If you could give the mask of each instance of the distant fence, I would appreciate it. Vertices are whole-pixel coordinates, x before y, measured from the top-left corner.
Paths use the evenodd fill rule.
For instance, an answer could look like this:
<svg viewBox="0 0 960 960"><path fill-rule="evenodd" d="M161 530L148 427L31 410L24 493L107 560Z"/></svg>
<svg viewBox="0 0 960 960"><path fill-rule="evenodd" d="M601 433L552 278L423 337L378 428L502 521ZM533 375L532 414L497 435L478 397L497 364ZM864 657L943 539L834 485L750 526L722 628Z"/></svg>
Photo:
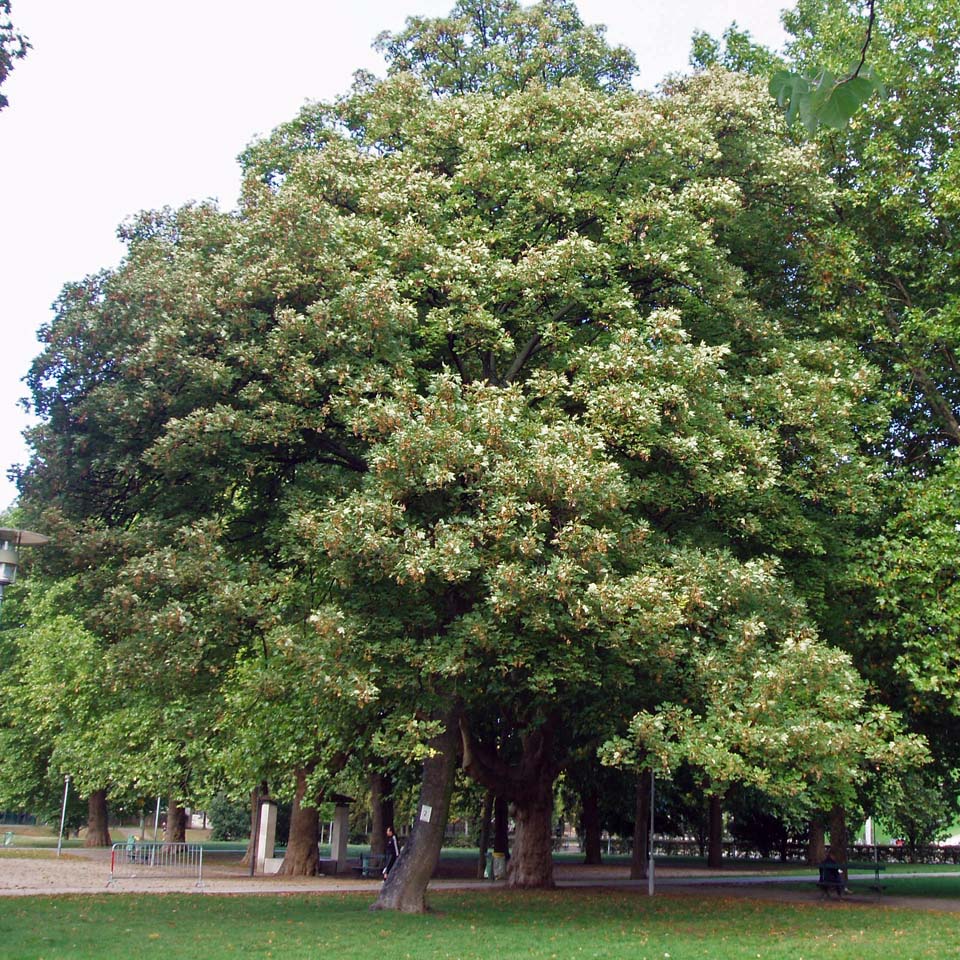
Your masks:
<svg viewBox="0 0 960 960"><path fill-rule="evenodd" d="M923 844L912 847L908 844L882 844L876 845L855 843L848 846L848 859L855 862L876 860L893 863L960 864L960 844ZM707 842L688 838L674 838L659 836L654 838L654 855L658 857L701 858L707 855ZM779 847L768 850L765 855L768 859L781 859L787 862L807 863L808 847L806 843L790 840L784 850ZM745 842L725 840L722 845L724 859L759 859L763 856L756 846ZM632 844L630 837L610 837L603 840L603 852L608 855L615 854L624 855L631 854ZM555 843L555 849L568 849L572 844L567 837L560 843ZM584 838L574 838L572 847L583 851Z"/></svg>
<svg viewBox="0 0 960 960"><path fill-rule="evenodd" d="M195 843L157 843L129 842L112 844L111 857L111 869L108 885L123 879L195 879L196 886L202 888L203 846Z"/></svg>
<svg viewBox="0 0 960 960"><path fill-rule="evenodd" d="M853 861L867 861L877 859L882 862L903 862L960 864L960 845L923 844L913 848L906 844L881 844L877 846L857 843L849 845L847 858ZM656 856L673 857L696 857L705 855L706 845L694 840L656 837L654 841L654 852ZM760 857L760 852L752 845L740 842L723 841L723 857L752 859ZM785 852L787 861L805 862L808 853L806 844L790 841ZM779 858L781 853L779 849L769 851L770 858ZM624 852L629 852L629 844L624 843Z"/></svg>

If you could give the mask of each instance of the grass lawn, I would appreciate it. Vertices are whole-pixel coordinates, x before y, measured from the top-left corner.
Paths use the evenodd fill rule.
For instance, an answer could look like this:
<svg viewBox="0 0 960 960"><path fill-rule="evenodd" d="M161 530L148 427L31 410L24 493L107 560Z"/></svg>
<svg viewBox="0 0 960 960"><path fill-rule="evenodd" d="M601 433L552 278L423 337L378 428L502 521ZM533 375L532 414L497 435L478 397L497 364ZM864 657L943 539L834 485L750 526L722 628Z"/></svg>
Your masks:
<svg viewBox="0 0 960 960"><path fill-rule="evenodd" d="M900 877L895 873L891 875L881 875L881 883L885 888L885 894L889 896L913 896L946 899L944 898L960 899L960 876L938 876L936 872L930 872L920 877ZM865 891L873 881L855 878L850 881L851 888L856 892Z"/></svg>
<svg viewBox="0 0 960 960"><path fill-rule="evenodd" d="M0 909L0 954L7 960L135 960L152 957L174 960L250 957L290 960L343 957L352 960L494 960L518 958L607 958L611 960L668 960L764 958L768 960L875 960L960 957L960 919L959 915L817 903L801 904L665 897L648 898L625 893L564 891L555 893L437 893L430 899L437 911L425 917L368 912L369 895L218 897L202 895L7 898Z"/></svg>

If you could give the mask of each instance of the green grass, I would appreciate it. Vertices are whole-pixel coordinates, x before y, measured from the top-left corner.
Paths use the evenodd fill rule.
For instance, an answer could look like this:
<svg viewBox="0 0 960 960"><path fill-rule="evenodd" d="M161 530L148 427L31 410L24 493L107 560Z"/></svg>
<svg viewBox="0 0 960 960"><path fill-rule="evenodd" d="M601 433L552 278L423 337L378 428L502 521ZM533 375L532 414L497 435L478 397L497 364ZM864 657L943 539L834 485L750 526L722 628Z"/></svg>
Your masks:
<svg viewBox="0 0 960 960"><path fill-rule="evenodd" d="M671 960L764 958L768 960L889 960L891 953L906 960L960 956L960 920L957 915L813 902L806 904L641 896L623 893L566 891L550 893L446 893L430 898L437 911L425 917L368 912L369 896L218 897L198 895L9 898L0 912L0 954L7 960L117 960L257 957L290 960L343 957L352 960L484 960L598 958L605 960Z"/></svg>
<svg viewBox="0 0 960 960"><path fill-rule="evenodd" d="M885 888L885 894L889 896L901 896L960 899L960 877L954 876L938 876L934 873L930 873L922 877L913 878L881 875L881 883ZM853 881L854 890L864 886L864 881Z"/></svg>

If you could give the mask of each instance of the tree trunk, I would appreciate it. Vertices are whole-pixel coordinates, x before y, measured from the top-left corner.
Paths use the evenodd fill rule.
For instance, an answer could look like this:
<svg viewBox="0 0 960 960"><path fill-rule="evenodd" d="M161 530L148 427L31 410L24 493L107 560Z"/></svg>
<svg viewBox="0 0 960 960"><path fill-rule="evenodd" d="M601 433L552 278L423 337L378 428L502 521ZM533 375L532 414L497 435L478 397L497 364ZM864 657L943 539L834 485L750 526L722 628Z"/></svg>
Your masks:
<svg viewBox="0 0 960 960"><path fill-rule="evenodd" d="M825 825L819 817L810 822L809 829L809 833L807 863L810 866L818 866L826 859Z"/></svg>
<svg viewBox="0 0 960 960"><path fill-rule="evenodd" d="M438 862L445 831L450 799L454 783L459 741L460 737L455 714L445 717L443 731L429 742L435 754L424 762L419 803L413 829L397 860L382 887L376 902L370 907L374 910L394 910L407 913L422 913L426 911L425 891Z"/></svg>
<svg viewBox="0 0 960 960"><path fill-rule="evenodd" d="M306 795L309 770L305 768L298 768L295 772L296 782L295 795L292 808L289 835L285 855L278 874L289 876L312 876L317 874L319 869L319 807L305 805L309 800Z"/></svg>
<svg viewBox="0 0 960 960"><path fill-rule="evenodd" d="M490 832L494 798L493 792L489 789L485 792L481 814L481 826L479 840L479 852L477 868L477 880L485 879L487 854L490 841Z"/></svg>
<svg viewBox="0 0 960 960"><path fill-rule="evenodd" d="M255 788L251 791L250 800L251 816L250 829L247 847L244 855L241 859L241 863L248 866L255 860L256 854L255 845L258 828L259 806L259 801L261 794L261 788Z"/></svg>
<svg viewBox="0 0 960 960"><path fill-rule="evenodd" d="M842 873L845 883L848 877L847 868L848 856L847 852L848 840L844 807L836 804L831 810L829 818L830 847L833 858L841 865Z"/></svg>
<svg viewBox="0 0 960 960"><path fill-rule="evenodd" d="M505 857L509 857L509 804L505 797L497 796L494 802L494 844L493 849L495 853L502 853Z"/></svg>
<svg viewBox="0 0 960 960"><path fill-rule="evenodd" d="M552 830L553 786L559 767L555 758L555 729L559 719L555 717L528 731L521 736L522 752L518 764L503 761L496 748L475 742L465 718L461 718L460 725L463 742L463 768L471 778L514 804L515 832L514 844L507 871L507 885L513 887L553 887L552 857L553 837Z"/></svg>
<svg viewBox="0 0 960 960"><path fill-rule="evenodd" d="M179 804L174 795L170 795L168 802L166 826L164 836L164 843L184 843L186 839L186 809Z"/></svg>
<svg viewBox="0 0 960 960"><path fill-rule="evenodd" d="M530 799L515 800L515 838L513 852L509 862L507 874L507 886L515 888L554 888L552 855L553 851L553 805L552 801L553 779L545 779Z"/></svg>
<svg viewBox="0 0 960 960"><path fill-rule="evenodd" d="M602 863L601 828L599 808L599 799L596 789L588 788L581 792L582 817L581 821L584 840L585 864L590 865L598 865Z"/></svg>
<svg viewBox="0 0 960 960"><path fill-rule="evenodd" d="M371 795L371 831L369 840L372 854L381 856L386 854L386 826L394 826L394 808L392 796L393 785L390 776L373 770L369 775L369 783Z"/></svg>
<svg viewBox="0 0 960 960"><path fill-rule="evenodd" d="M108 811L106 790L98 790L90 794L88 798L88 819L87 830L84 842L84 847L111 847L111 839L108 824Z"/></svg>
<svg viewBox="0 0 960 960"><path fill-rule="evenodd" d="M723 831L722 808L722 797L712 795L708 797L709 809L708 868L717 869L722 868L723 852Z"/></svg>
<svg viewBox="0 0 960 960"><path fill-rule="evenodd" d="M635 791L634 824L630 874L631 879L646 879L648 875L649 847L650 793L650 778L652 774L648 774L638 776Z"/></svg>

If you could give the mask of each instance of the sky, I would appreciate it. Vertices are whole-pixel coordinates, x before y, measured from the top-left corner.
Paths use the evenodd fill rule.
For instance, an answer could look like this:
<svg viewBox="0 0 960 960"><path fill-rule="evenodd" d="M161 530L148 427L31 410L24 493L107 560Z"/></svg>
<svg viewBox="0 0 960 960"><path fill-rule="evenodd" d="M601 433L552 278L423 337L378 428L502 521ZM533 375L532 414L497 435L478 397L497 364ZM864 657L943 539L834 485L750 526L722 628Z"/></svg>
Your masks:
<svg viewBox="0 0 960 960"><path fill-rule="evenodd" d="M248 143L294 116L306 101L331 99L348 89L354 71L363 68L382 75L385 67L370 45L381 30L398 31L410 15L440 16L449 12L454 0L271 0L267 3L231 0L13 0L12 22L34 45L2 87L11 104L0 112L0 373L0 511L15 500L16 488L6 478L8 468L30 457L21 433L32 421L19 402L28 393L23 380L41 347L36 334L52 317L50 306L64 284L117 264L125 251L116 238L116 228L138 211L214 198L224 210L234 208L239 188L238 154ZM640 67L638 86L650 90L669 73L687 70L691 34L702 29L718 37L733 20L760 42L776 48L785 40L778 18L784 0L578 0L584 22L606 25L608 41L633 49Z"/></svg>

